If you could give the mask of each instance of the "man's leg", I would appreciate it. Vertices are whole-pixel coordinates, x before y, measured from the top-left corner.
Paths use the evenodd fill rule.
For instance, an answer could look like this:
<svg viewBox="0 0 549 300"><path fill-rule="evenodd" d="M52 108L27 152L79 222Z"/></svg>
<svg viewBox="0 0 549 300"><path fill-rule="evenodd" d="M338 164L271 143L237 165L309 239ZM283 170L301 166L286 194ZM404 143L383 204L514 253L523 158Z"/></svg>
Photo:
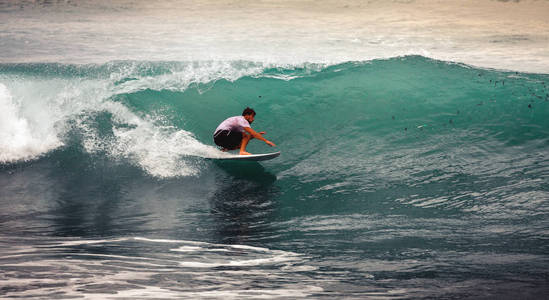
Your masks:
<svg viewBox="0 0 549 300"><path fill-rule="evenodd" d="M250 134L246 133L242 133L242 139L240 149L240 155L247 155L252 154L247 152L246 153L246 149L247 145L252 138L253 138Z"/></svg>

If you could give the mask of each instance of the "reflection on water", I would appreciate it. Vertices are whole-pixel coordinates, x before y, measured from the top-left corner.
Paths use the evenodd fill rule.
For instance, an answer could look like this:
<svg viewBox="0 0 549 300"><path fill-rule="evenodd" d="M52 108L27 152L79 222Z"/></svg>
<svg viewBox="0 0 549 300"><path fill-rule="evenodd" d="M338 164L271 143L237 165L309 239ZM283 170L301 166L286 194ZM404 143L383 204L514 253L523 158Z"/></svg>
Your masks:
<svg viewBox="0 0 549 300"><path fill-rule="evenodd" d="M4 202L0 220L6 233L17 234L35 232L62 237L75 236L83 238L94 238L99 236L148 235L196 240L235 243L260 239L271 230L270 225L276 216L276 198L280 192L275 183L277 177L257 162L206 163L201 177L187 177L159 180L146 175L143 171L130 165L96 156L92 157L76 153L72 148L53 153L45 159L0 172L1 196L14 201Z"/></svg>
<svg viewBox="0 0 549 300"><path fill-rule="evenodd" d="M250 239L268 237L275 230L271 227L272 221L276 216L276 198L279 193L278 187L275 186L276 176L267 171L259 162L216 162L216 165L225 173L217 174L215 183L216 189L210 199L212 215L216 223L216 234L222 243L233 243L244 244L249 243Z"/></svg>

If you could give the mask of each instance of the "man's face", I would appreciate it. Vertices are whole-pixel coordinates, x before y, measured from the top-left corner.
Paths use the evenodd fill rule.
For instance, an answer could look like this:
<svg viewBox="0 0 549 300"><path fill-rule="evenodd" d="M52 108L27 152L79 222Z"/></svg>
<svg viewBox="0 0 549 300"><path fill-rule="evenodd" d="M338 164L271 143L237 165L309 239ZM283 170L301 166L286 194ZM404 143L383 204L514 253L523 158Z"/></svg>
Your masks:
<svg viewBox="0 0 549 300"><path fill-rule="evenodd" d="M245 115L244 118L251 124L254 120L255 116L252 114L248 115Z"/></svg>

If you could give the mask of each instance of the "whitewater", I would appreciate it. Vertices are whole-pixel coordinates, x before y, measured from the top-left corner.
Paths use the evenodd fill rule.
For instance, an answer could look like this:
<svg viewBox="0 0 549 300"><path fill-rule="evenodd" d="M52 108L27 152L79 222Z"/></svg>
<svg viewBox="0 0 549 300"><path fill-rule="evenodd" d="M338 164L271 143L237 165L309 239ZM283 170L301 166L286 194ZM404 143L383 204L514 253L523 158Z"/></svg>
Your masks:
<svg viewBox="0 0 549 300"><path fill-rule="evenodd" d="M548 294L549 242L549 1L154 1L8 1L0 3L0 298L73 299L276 299L541 298ZM212 132L226 117L240 114L248 105L258 112L253 128L265 132L282 155L263 163L223 162L214 159L226 155L214 146ZM255 154L274 150L253 140L247 150Z"/></svg>

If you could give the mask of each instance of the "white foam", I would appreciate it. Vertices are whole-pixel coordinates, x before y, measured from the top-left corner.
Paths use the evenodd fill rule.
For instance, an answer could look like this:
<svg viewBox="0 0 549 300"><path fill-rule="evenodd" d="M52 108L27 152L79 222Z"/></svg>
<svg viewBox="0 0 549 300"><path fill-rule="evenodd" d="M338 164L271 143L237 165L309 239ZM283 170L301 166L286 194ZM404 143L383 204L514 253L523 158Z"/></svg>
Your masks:
<svg viewBox="0 0 549 300"><path fill-rule="evenodd" d="M321 287L313 286L305 286L297 288L292 286L288 287L284 286L276 289L241 289L235 288L219 287L213 290L204 290L196 289L192 291L173 291L164 288L152 287L141 287L137 289L131 289L117 292L115 295L109 295L106 299L160 299L158 298L167 299L287 299L306 298L315 293L320 293L324 291ZM85 299L103 299L103 294L100 298L95 298L91 295L85 295Z"/></svg>
<svg viewBox="0 0 549 300"><path fill-rule="evenodd" d="M172 249L171 251L184 252L194 252L208 250L201 247L191 246L182 246L176 249Z"/></svg>
<svg viewBox="0 0 549 300"><path fill-rule="evenodd" d="M6 163L31 159L58 147L62 144L53 132L44 132L44 128L37 124L29 121L25 116L21 114L19 104L15 102L7 87L0 82L0 163Z"/></svg>
<svg viewBox="0 0 549 300"><path fill-rule="evenodd" d="M3 284L17 288L7 291L7 297L34 297L38 295L90 299L167 298L217 298L221 297L234 299L287 298L296 298L305 297L324 291L308 276L299 273L316 270L316 268L303 265L304 257L294 253L244 245L228 245L182 240L160 239L152 239L140 237L125 237L112 239L47 241L34 247L33 251L6 266L17 271L7 274ZM182 244L180 250L196 250L204 253L199 254L182 251L175 253L160 249L153 252L125 254L124 243L129 242L132 247L134 241L149 243ZM96 253L69 250L64 252L62 247L71 247L81 245L103 245L113 249L113 253ZM185 278L193 278L193 286L175 286L169 283L175 280L184 282ZM227 270L210 269L219 266L252 267L243 269ZM273 285L249 289L255 283L268 281ZM213 253L209 250L237 251L238 255L223 253ZM289 276L297 279L290 283L285 280ZM121 249L122 253L116 252L117 247ZM260 267L267 265L267 269Z"/></svg>
<svg viewBox="0 0 549 300"><path fill-rule="evenodd" d="M111 74L111 80L115 81L127 78L133 78L117 86L113 89L116 94L125 93L130 93L146 89L161 90L172 90L181 91L186 89L192 84L208 84L223 79L230 81L234 81L245 76L251 76L261 74L266 67L264 64L238 61L201 61L197 62L173 62L165 68L169 68L166 73L155 75L142 75L140 69L147 66L143 63L135 62L125 65L116 72ZM201 92L201 86L197 89Z"/></svg>
<svg viewBox="0 0 549 300"><path fill-rule="evenodd" d="M162 126L154 125L154 121L140 118L119 103L107 102L103 105L104 109L112 113L118 119L125 123L134 126L128 127L113 127L113 131L115 140L110 143L109 150L111 155L118 158L124 157L133 160L142 168L151 175L159 177L184 176L195 175L199 170L199 166L193 165L192 160L186 160L183 158L192 156L203 157L209 153L212 155L219 151L211 146L205 145L196 140L193 134L187 131L167 126Z"/></svg>
<svg viewBox="0 0 549 300"><path fill-rule="evenodd" d="M127 241L130 238L119 238L118 239L114 239L86 240L82 240L64 241L56 243L54 246L60 246L67 247L72 246L89 245L98 244L111 243Z"/></svg>
<svg viewBox="0 0 549 300"><path fill-rule="evenodd" d="M46 78L3 75L0 79L7 84L0 84L0 110L2 114L0 121L0 163L11 163L23 160L35 159L63 145L63 140L68 132L75 130L81 134L83 149L89 153L103 152L115 159L125 159L137 165L152 176L161 177L188 176L196 175L200 169L200 161L192 157L206 157L213 158L225 155L214 147L200 143L191 132L168 125L150 115L138 115L122 104L111 99L116 94L163 86L167 77L174 82L172 88L185 88L190 84L209 80L218 77L234 79L254 71L246 70L241 72L228 66L219 74L215 72L216 67L206 63L204 69L194 65L187 78L179 80L178 74L164 75L158 77L150 77L143 81L124 86L114 84L118 76L134 76L127 70L112 73L110 78L83 79L79 78ZM113 119L112 126L113 137L103 137L95 119L96 113L107 112L111 114Z"/></svg>
<svg viewBox="0 0 549 300"><path fill-rule="evenodd" d="M217 262L207 262L187 261L183 261L178 264L182 267L195 268L212 268L224 266L236 267L236 266L241 267L249 266L270 265L277 264L297 260L294 258L282 256L274 256L276 257L267 258L240 260L236 260Z"/></svg>
<svg viewBox="0 0 549 300"><path fill-rule="evenodd" d="M258 251L262 252L271 251L270 249L261 247L257 247L245 245L231 245L232 248L243 249L249 250Z"/></svg>
<svg viewBox="0 0 549 300"><path fill-rule="evenodd" d="M200 242L181 240L163 239L155 239L140 237L133 237L134 240L151 242L160 243L194 243L201 244L204 242Z"/></svg>
<svg viewBox="0 0 549 300"><path fill-rule="evenodd" d="M233 256L224 257L226 259L217 258L207 262L197 261L183 261L179 262L180 267L197 268L212 268L224 266L238 267L253 266L288 264L299 261L301 258L297 254L289 252L265 249L264 253L259 253L253 252L248 254L253 257L252 253L261 255L261 258L252 258L246 259L247 255L242 259L235 260ZM236 248L228 245L226 249ZM239 247L241 248L248 249L245 247ZM249 247L253 249L257 247Z"/></svg>

